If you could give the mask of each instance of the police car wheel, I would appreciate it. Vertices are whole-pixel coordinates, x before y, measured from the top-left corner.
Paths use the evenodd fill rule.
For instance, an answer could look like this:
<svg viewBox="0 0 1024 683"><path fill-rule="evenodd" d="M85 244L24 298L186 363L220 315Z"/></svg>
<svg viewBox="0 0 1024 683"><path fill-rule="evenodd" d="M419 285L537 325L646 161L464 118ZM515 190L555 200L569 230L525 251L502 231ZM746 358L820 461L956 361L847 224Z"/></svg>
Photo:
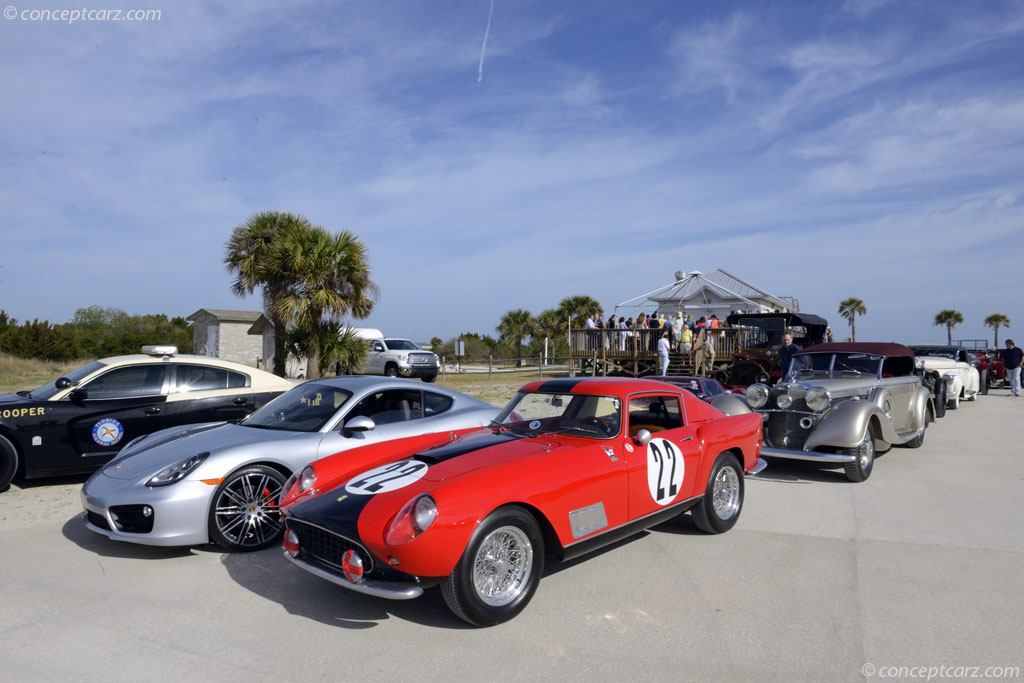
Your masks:
<svg viewBox="0 0 1024 683"><path fill-rule="evenodd" d="M209 534L212 541L229 551L242 552L259 550L280 542L284 529L279 512L279 503L286 477L274 468L261 465L253 465L236 471L227 476L215 491L209 514Z"/></svg>
<svg viewBox="0 0 1024 683"><path fill-rule="evenodd" d="M5 437L0 434L0 492L6 491L17 470L18 464L18 456L17 451L13 444Z"/></svg>

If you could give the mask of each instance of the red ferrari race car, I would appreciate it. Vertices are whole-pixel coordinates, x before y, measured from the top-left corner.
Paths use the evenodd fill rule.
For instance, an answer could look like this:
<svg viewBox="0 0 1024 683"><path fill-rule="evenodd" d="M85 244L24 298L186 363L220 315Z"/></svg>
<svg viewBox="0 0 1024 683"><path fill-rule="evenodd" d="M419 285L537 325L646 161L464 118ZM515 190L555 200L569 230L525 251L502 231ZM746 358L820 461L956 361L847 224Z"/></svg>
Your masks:
<svg viewBox="0 0 1024 683"><path fill-rule="evenodd" d="M304 569L350 590L389 599L415 599L427 588L440 585L445 602L458 617L479 627L508 621L524 609L536 590L548 554L564 561L690 511L697 527L710 534L728 531L737 521L744 501L743 475L760 473L761 417L754 412L730 417L678 387L648 380L591 378L536 381L523 386L491 426L428 447L397 448L395 442L364 447L317 461L303 470L282 500L286 557Z"/></svg>

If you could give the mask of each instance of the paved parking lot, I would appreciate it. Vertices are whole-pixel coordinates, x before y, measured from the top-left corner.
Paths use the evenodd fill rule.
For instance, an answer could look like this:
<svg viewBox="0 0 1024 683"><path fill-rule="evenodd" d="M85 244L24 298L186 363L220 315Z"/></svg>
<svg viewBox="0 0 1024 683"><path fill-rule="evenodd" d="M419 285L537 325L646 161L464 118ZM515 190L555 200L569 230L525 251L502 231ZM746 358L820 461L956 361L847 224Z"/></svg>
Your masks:
<svg viewBox="0 0 1024 683"><path fill-rule="evenodd" d="M208 547L174 550L117 544L83 529L77 492L85 478L18 486L0 496L0 647L5 681L361 680L777 680L850 681L877 678L889 667L990 666L1024 668L1024 521L1020 502L1024 497L1024 401L995 390L932 425L921 450L896 448L878 459L869 482L851 485L840 472L775 461L761 477L747 480L747 498L739 525L726 535L708 536L695 531L687 516L576 562L548 567L532 604L513 622L483 630L469 628L450 614L437 590L409 603L393 603L349 593L291 566L276 549L232 556Z"/></svg>

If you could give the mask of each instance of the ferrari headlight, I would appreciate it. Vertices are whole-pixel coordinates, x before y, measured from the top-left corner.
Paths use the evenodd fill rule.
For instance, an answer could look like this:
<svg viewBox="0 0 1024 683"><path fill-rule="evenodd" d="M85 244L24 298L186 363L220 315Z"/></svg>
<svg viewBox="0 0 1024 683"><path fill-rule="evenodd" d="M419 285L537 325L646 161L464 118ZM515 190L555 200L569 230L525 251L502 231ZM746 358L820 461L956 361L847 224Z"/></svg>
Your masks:
<svg viewBox="0 0 1024 683"><path fill-rule="evenodd" d="M746 393L746 399L753 409L760 409L766 407L768 400L770 391L768 387L759 383L748 386Z"/></svg>
<svg viewBox="0 0 1024 683"><path fill-rule="evenodd" d="M805 396L805 400L808 406L812 411L819 412L824 410L831 404L831 394L825 389L820 387L816 387L809 390Z"/></svg>
<svg viewBox="0 0 1024 683"><path fill-rule="evenodd" d="M145 485L150 487L170 485L182 479L199 466L210 454L209 452L203 452L178 461L162 469L150 478Z"/></svg>
<svg viewBox="0 0 1024 683"><path fill-rule="evenodd" d="M437 513L436 501L428 494L422 494L407 502L394 518L385 536L385 542L389 545L398 545L406 543L414 539L428 529L436 519Z"/></svg>
<svg viewBox="0 0 1024 683"><path fill-rule="evenodd" d="M298 493L304 493L312 488L316 481L316 475L315 471L311 465L307 465L302 471L298 478Z"/></svg>
<svg viewBox="0 0 1024 683"><path fill-rule="evenodd" d="M784 410L790 408L793 402L792 397L787 393L782 393L777 397L776 402L779 408Z"/></svg>

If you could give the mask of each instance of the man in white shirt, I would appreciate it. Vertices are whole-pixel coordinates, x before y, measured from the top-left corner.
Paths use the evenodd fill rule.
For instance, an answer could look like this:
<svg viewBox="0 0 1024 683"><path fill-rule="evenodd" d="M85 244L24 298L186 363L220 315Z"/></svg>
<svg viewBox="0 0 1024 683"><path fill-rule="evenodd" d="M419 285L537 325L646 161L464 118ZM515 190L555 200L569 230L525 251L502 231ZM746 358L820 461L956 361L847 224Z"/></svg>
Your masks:
<svg viewBox="0 0 1024 683"><path fill-rule="evenodd" d="M658 342L658 351L659 359L661 362L661 375L663 376L667 375L667 371L669 364L669 356L670 346L668 336L668 332L664 332Z"/></svg>

